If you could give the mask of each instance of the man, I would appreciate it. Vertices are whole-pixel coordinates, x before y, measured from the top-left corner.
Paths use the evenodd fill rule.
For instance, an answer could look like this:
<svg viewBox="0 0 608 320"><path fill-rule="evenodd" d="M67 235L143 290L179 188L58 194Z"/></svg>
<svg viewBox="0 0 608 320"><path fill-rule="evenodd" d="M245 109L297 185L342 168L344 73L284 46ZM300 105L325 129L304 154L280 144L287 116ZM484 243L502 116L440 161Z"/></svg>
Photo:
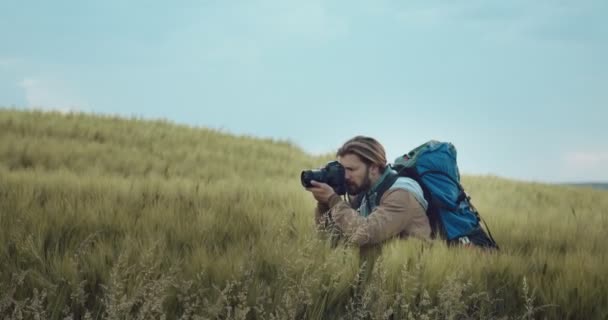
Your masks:
<svg viewBox="0 0 608 320"><path fill-rule="evenodd" d="M307 188L318 202L315 212L317 225L326 226L330 224L338 229L347 239L351 243L361 247L380 243L397 236L402 238L413 237L421 239L430 239L431 230L426 211L428 205L419 184L412 179L400 176L387 190L378 201L376 192L388 177L397 173L388 167L384 147L372 137L356 136L345 143L336 153L337 159L345 170L345 178L349 197L355 195L354 199L348 202L339 197L328 184L312 181L313 187Z"/></svg>

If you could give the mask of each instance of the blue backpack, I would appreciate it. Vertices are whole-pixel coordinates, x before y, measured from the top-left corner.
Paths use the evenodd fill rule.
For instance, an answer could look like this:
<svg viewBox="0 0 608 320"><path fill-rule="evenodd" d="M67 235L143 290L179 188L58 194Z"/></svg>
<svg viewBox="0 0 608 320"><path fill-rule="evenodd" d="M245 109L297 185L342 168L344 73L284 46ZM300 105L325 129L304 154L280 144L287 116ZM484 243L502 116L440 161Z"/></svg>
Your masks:
<svg viewBox="0 0 608 320"><path fill-rule="evenodd" d="M432 140L395 159L392 168L398 172L387 183L387 188L400 176L405 176L416 180L420 185L429 204L427 211L432 231L432 236L444 239L450 244L472 244L483 247L498 248L485 222L487 233L482 229L480 224L481 218L460 183L460 176L456 158L457 153L455 148L451 143ZM381 199L381 193L377 198Z"/></svg>

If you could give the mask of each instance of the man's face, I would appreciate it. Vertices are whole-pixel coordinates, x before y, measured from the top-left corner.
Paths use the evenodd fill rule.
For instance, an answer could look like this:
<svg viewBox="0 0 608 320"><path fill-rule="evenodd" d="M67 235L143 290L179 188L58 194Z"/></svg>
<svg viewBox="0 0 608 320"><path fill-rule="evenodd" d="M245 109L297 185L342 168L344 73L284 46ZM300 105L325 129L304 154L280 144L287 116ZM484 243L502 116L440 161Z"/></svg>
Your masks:
<svg viewBox="0 0 608 320"><path fill-rule="evenodd" d="M362 162L358 156L353 154L347 154L338 158L338 162L345 168L345 175L347 188L347 192L352 195L355 195L368 190L371 186L369 166Z"/></svg>

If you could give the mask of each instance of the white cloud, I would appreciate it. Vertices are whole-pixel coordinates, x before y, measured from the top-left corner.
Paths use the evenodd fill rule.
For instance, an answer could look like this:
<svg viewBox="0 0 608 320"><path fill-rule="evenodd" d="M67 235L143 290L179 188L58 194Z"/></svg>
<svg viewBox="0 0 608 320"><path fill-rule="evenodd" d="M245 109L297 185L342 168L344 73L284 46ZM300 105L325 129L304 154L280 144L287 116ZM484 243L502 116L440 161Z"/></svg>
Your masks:
<svg viewBox="0 0 608 320"><path fill-rule="evenodd" d="M76 111L83 111L87 108L85 102L80 98L62 82L58 80L38 77L26 77L17 84L24 90L25 99L29 108L58 111L66 113Z"/></svg>
<svg viewBox="0 0 608 320"><path fill-rule="evenodd" d="M608 151L577 151L568 153L564 157L564 169L562 174L570 180L587 181L608 181Z"/></svg>
<svg viewBox="0 0 608 320"><path fill-rule="evenodd" d="M213 63L220 61L234 62L241 66L258 66L262 57L277 48L283 49L292 45L303 46L314 46L329 42L349 32L349 22L341 11L330 8L326 2L321 0L299 0L286 2L278 0L264 0L252 2L236 3L216 8L217 11L208 10L194 13L185 25L174 30L165 41L165 48L170 51L180 47L179 55L194 61L207 61Z"/></svg>
<svg viewBox="0 0 608 320"><path fill-rule="evenodd" d="M593 167L598 166L608 166L608 152L599 151L597 152L574 152L567 154L566 159L567 163L573 166Z"/></svg>
<svg viewBox="0 0 608 320"><path fill-rule="evenodd" d="M534 2L519 0L504 2L490 2L482 0L474 0L465 2L436 1L408 2L397 7L391 2L377 2L383 8L380 12L397 19L402 23L419 28L447 28L451 29L470 28L466 31L474 31L475 35L483 36L486 40L496 42L517 42L521 40L566 43L578 42L588 37L595 37L599 39L601 32L597 30L583 29L571 26L602 21L597 12L602 10L601 4L592 2L582 3L574 2L570 3L545 0Z"/></svg>

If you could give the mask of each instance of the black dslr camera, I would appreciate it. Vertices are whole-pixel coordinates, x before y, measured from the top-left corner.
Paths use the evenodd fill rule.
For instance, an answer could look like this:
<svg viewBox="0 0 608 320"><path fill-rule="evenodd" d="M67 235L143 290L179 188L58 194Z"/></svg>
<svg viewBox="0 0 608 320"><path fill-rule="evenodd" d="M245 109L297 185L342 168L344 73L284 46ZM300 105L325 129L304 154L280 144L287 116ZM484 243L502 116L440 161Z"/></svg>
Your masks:
<svg viewBox="0 0 608 320"><path fill-rule="evenodd" d="M307 188L312 186L310 182L312 180L319 182L325 183L331 186L338 195L342 195L346 194L345 171L344 167L337 161L332 161L327 163L326 167L316 170L305 170L301 172L301 182L303 186Z"/></svg>

